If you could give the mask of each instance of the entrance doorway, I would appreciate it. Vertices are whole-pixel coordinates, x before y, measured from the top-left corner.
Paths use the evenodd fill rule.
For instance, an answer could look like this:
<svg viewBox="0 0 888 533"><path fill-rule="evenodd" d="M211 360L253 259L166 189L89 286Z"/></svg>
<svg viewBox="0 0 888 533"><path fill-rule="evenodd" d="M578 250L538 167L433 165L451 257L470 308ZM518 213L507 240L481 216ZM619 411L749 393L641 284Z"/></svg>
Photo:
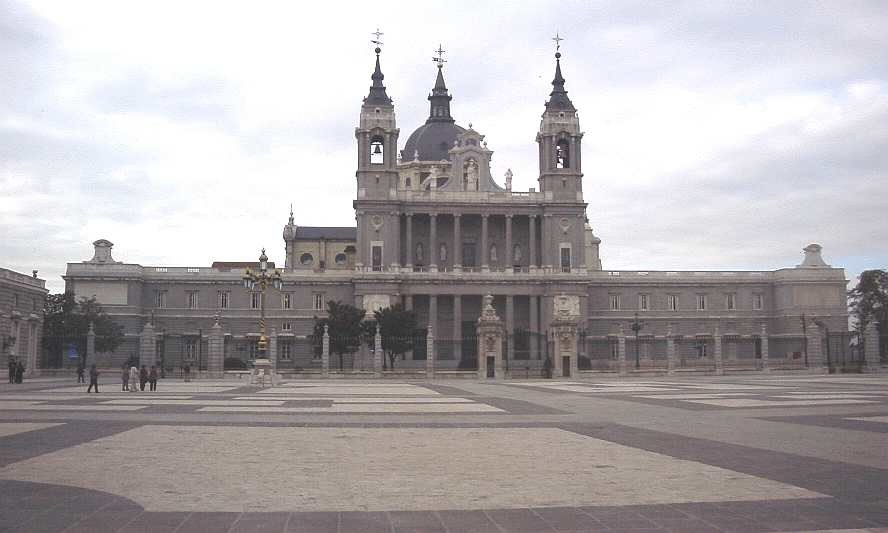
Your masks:
<svg viewBox="0 0 888 533"><path fill-rule="evenodd" d="M486 356L486 370L487 378L495 378L495 356Z"/></svg>
<svg viewBox="0 0 888 533"><path fill-rule="evenodd" d="M562 356L562 377L570 377L570 364L571 356Z"/></svg>

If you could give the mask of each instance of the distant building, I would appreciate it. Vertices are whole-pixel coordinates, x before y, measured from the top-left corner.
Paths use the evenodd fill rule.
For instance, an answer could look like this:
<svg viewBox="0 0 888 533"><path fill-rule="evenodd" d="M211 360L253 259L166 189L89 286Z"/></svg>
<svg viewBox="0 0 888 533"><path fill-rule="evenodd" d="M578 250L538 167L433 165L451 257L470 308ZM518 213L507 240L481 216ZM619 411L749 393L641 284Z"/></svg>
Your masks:
<svg viewBox="0 0 888 533"><path fill-rule="evenodd" d="M0 267L0 346L6 347L2 358L5 365L9 359L21 360L26 368L26 375L36 375L38 371L38 355L41 349L41 340L43 332L43 308L46 295L45 280L38 278L36 269L31 276Z"/></svg>
<svg viewBox="0 0 888 533"><path fill-rule="evenodd" d="M490 173L492 151L479 131L455 124L440 62L431 95L429 118L409 136L398 156L399 136L394 106L385 89L378 51L370 90L363 102L355 131L357 155L355 210L356 228L297 227L292 212L283 232L284 247L283 290L268 290L267 313L273 355L281 371L317 368L320 364L308 338L316 316L323 316L326 301L339 299L371 311L398 303L417 312L422 339L431 325L439 369L470 369L476 359L475 328L484 295L489 294L507 329L506 366L513 370L538 370L550 349L549 327L559 312L568 312L580 322L576 355L581 368L614 369L636 354L646 367L665 366L668 357L678 369L704 367L717 356L739 367L761 367L763 357L776 366L823 365L822 325L838 336L848 332L844 269L827 266L816 243L805 247L803 261L797 267L768 271L603 271L599 253L601 242L587 223L583 186L582 133L576 109L567 94L558 53L552 87L536 136L539 158L538 189L512 191L510 170L500 184ZM247 263L213 263L212 267L143 266L112 261L110 241L99 240L92 260L67 265L66 283L79 296L97 296L109 314L124 325L128 340L108 359L115 364L142 350L147 330L166 366L193 365L206 367L207 335L219 317L225 357L247 360L255 356L261 296L246 291L240 282ZM401 367L422 367L426 355L425 342L420 340ZM359 355L348 367L366 367L367 361Z"/></svg>

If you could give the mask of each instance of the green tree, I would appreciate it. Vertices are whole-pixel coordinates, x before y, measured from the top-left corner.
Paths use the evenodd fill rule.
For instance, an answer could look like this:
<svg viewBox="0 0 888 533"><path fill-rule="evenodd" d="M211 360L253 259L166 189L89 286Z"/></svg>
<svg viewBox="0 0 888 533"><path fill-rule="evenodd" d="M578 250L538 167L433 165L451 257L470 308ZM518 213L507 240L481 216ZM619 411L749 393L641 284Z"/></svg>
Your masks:
<svg viewBox="0 0 888 533"><path fill-rule="evenodd" d="M880 336L888 329L888 273L884 270L866 270L860 274L857 286L848 292L851 314L855 321L855 328L858 334L862 334L872 321L877 320Z"/></svg>
<svg viewBox="0 0 888 533"><path fill-rule="evenodd" d="M63 354L66 345L73 344L82 360L86 355L86 340L90 325L93 324L95 335L95 348L97 352L111 352L123 342L123 328L107 315L95 297L77 300L72 292L65 292L46 296L44 311L43 345L47 355L47 363L51 366L61 366Z"/></svg>
<svg viewBox="0 0 888 533"><path fill-rule="evenodd" d="M328 332L330 339L330 352L338 355L340 371L344 369L344 354L353 353L361 346L363 332L361 323L365 315L365 311L348 304L332 300L327 302L327 317L321 318L315 317L315 324L313 334L316 355L321 353L325 325L329 327Z"/></svg>
<svg viewBox="0 0 888 533"><path fill-rule="evenodd" d="M402 355L413 348L413 336L416 329L416 317L413 311L406 310L399 304L381 309L374 312L375 321L379 326L383 351L388 358L389 364L388 368L393 369L398 355Z"/></svg>

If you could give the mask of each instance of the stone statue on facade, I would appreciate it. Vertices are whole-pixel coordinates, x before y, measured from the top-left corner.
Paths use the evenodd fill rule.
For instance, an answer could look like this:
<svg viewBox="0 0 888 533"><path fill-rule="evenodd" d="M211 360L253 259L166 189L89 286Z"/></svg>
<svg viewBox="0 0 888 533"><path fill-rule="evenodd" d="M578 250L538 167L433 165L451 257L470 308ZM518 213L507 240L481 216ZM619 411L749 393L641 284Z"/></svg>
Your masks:
<svg viewBox="0 0 888 533"><path fill-rule="evenodd" d="M419 264L423 263L424 251L422 243L418 243L416 247L415 254L415 258L417 263Z"/></svg>
<svg viewBox="0 0 888 533"><path fill-rule="evenodd" d="M507 169L507 170L505 174L505 187L507 191L511 191L512 187L512 180L513 174L511 170L512 169Z"/></svg>
<svg viewBox="0 0 888 533"><path fill-rule="evenodd" d="M497 262L497 249L495 244L492 244L490 248L489 256L490 258L490 262L495 263Z"/></svg>
<svg viewBox="0 0 888 533"><path fill-rule="evenodd" d="M442 243L440 246L439 253L439 260L442 264L447 262L447 248L446 244Z"/></svg>
<svg viewBox="0 0 888 533"><path fill-rule="evenodd" d="M479 182L478 171L477 166L473 158L468 160L467 165L467 190L472 191L477 191L479 187Z"/></svg>

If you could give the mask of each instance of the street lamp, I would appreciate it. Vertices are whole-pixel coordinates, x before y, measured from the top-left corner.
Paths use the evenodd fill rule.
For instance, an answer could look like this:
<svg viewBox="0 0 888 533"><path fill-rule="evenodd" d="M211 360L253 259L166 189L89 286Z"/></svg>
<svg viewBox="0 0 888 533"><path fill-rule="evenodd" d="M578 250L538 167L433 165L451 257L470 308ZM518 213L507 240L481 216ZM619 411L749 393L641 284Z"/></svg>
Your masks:
<svg viewBox="0 0 888 533"><path fill-rule="evenodd" d="M639 333L644 327L643 323L639 322L638 317L638 313L634 313L634 322L630 325L631 330L635 333L635 369L640 369L639 348Z"/></svg>
<svg viewBox="0 0 888 533"><path fill-rule="evenodd" d="M265 249L263 247L259 260L259 273L255 272L248 267L243 277L243 287L251 292L256 292L257 287L260 294L260 336L258 344L258 351L257 358L267 359L267 335L265 319L265 293L270 283L276 289L280 291L283 285L283 282L280 271L276 269L271 273L268 272L268 259L265 253Z"/></svg>

